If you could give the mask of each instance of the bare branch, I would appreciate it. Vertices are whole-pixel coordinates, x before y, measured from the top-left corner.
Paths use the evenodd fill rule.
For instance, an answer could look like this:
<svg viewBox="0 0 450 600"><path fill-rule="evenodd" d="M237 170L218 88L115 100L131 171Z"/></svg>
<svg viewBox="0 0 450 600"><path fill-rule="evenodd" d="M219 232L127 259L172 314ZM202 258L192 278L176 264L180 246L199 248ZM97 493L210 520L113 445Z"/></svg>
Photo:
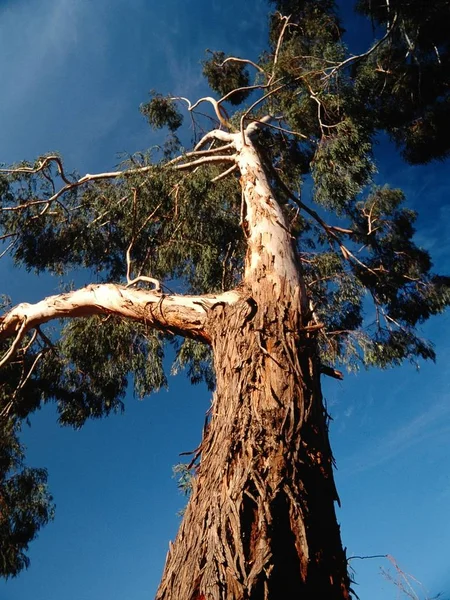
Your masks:
<svg viewBox="0 0 450 600"><path fill-rule="evenodd" d="M205 164L219 163L228 162L235 162L236 159L234 155L223 155L219 156L203 156L196 160L190 162L175 166L174 168L178 170L183 170Z"/></svg>
<svg viewBox="0 0 450 600"><path fill-rule="evenodd" d="M17 236L16 239L9 243L5 250L3 250L0 254L0 260L4 256L16 245L18 241L18 237L17 234L12 234Z"/></svg>
<svg viewBox="0 0 450 600"><path fill-rule="evenodd" d="M213 178L212 178L211 182L216 182L226 177L238 168L237 164L235 164L230 167L230 168Z"/></svg>
<svg viewBox="0 0 450 600"><path fill-rule="evenodd" d="M201 103L206 102L210 103L213 108L219 123L228 129L231 127L228 121L228 115L226 111L220 104L221 101L217 101L214 97L205 97L198 99L193 105L190 100L184 97L172 97L171 100L181 100L187 103L189 112L193 112Z"/></svg>
<svg viewBox="0 0 450 600"><path fill-rule="evenodd" d="M26 316L23 316L15 338L9 349L1 359L0 362L0 367L7 363L11 358L17 351L19 345L25 334L27 330L27 320Z"/></svg>
<svg viewBox="0 0 450 600"><path fill-rule="evenodd" d="M219 100L219 103L225 102L231 96L236 93L246 91L250 91L258 89L266 89L268 86L268 84L262 84L260 85L255 85L245 86L237 88L234 89L229 92Z"/></svg>
<svg viewBox="0 0 450 600"><path fill-rule="evenodd" d="M67 185L71 185L73 182L70 181L65 174L61 158L56 155L51 155L46 157L34 168L30 167L10 168L6 168L0 169L0 173L22 173L35 174L42 171L47 166L52 162L55 162L57 165L58 172L63 180Z"/></svg>
<svg viewBox="0 0 450 600"><path fill-rule="evenodd" d="M236 57L227 57L223 62L218 64L219 67L223 67L227 62L236 62L241 63L248 64L252 66L261 73L265 74L265 73L264 69L254 62L248 59L244 59Z"/></svg>
<svg viewBox="0 0 450 600"><path fill-rule="evenodd" d="M43 205L43 209L40 214L46 213L53 202L59 202L60 197L74 189L89 183L104 180L113 179L147 173L153 169L153 165L146 166L125 170L121 170L92 174L87 174L75 181L70 182L64 174L63 180L67 183L49 198L45 199L32 200L16 206L1 207L0 210L7 211L15 211L24 210L33 206ZM235 159L231 156L218 157L210 156L218 152L233 148L233 144L228 143L220 147L206 150L200 152L197 148L202 147L197 144L196 149L167 163L168 166L172 166L177 162L183 160L187 157L200 156L199 160L173 167L182 170L197 166L201 164L220 162L229 162ZM39 172L51 161L57 162L61 175L64 173L61 161L58 157L51 156L46 158L38 167L34 168L3 169L2 172L13 173L30 173L34 174ZM233 138L219 130L212 131L200 141L203 146L209 140L216 139L222 141L229 142ZM0 239L2 239L15 234L7 234ZM10 245L5 251L5 253L10 249Z"/></svg>
<svg viewBox="0 0 450 600"><path fill-rule="evenodd" d="M151 278L144 278L141 276L131 280L131 251L138 236L144 229L158 211L162 204L160 202L157 206L146 218L137 232L135 232L137 204L137 189L133 187L133 216L132 235L131 240L126 252L126 261L127 269L126 273L127 283L127 287L145 279L151 279L151 283L158 283L154 291L160 291L159 281Z"/></svg>
<svg viewBox="0 0 450 600"><path fill-rule="evenodd" d="M378 276L374 269L372 269L354 255L342 242L337 233L354 234L353 230L349 230L342 228L328 225L318 214L317 212L307 206L298 198L297 198L283 181L273 167L271 169L280 185L286 194L303 210L317 221L333 241L337 243L342 254L345 260L349 261L351 260L355 262L360 266L374 275Z"/></svg>
<svg viewBox="0 0 450 600"><path fill-rule="evenodd" d="M0 339L14 338L12 345L0 362L0 366L6 363L16 351L26 332L54 319L84 317L101 314L106 315L110 314L143 322L149 326L165 331L208 342L209 338L206 326L207 311L219 303L233 304L241 297L237 291L230 291L217 295L190 296L176 295L165 295L154 290L150 291L112 284L99 284L85 287L75 291L48 297L35 304L22 303L13 308L0 318Z"/></svg>
<svg viewBox="0 0 450 600"><path fill-rule="evenodd" d="M256 119L252 119L252 122L254 122L283 132L287 134L296 136L300 137L304 139L309 139L307 135L295 131L289 130L280 126L273 125L273 124L267 121L260 120Z"/></svg>
<svg viewBox="0 0 450 600"><path fill-rule="evenodd" d="M290 16L284 16L280 15L280 19L284 22L279 36L277 42L274 58L272 73L269 79L270 84L273 79L275 74L275 70L278 60L283 38L287 27L288 27Z"/></svg>
<svg viewBox="0 0 450 600"><path fill-rule="evenodd" d="M368 50L364 53L350 57L340 63L331 69L331 71L323 77L323 80L326 80L332 77L336 72L340 70L345 66L353 62L358 61L369 56L371 54L390 36L395 27L398 17L395 13L391 26L387 30L385 35Z"/></svg>
<svg viewBox="0 0 450 600"><path fill-rule="evenodd" d="M2 207L1 210L10 211L22 210L35 205L45 205L41 214L45 213L53 202L58 201L59 198L66 193L87 183L102 180L118 178L124 176L129 176L137 174L145 173L152 170L154 168L153 164L148 166L133 169L91 174L87 174L76 181L68 183L49 198L44 200L35 200L13 207ZM19 169L10 169L9 173L24 172Z"/></svg>
<svg viewBox="0 0 450 600"><path fill-rule="evenodd" d="M159 280L158 279L146 276L139 276L131 280L128 279L126 287L130 287L140 282L150 283L154 286L153 291L157 292L161 292L161 284Z"/></svg>
<svg viewBox="0 0 450 600"><path fill-rule="evenodd" d="M347 558L347 562L357 559L362 560L372 559L381 558L389 558L389 555L385 554L378 554L376 555L355 555Z"/></svg>
<svg viewBox="0 0 450 600"><path fill-rule="evenodd" d="M234 140L233 134L225 132L221 130L216 129L207 133L195 146L194 151L197 151L208 143L216 140L224 142L232 143L234 147L233 139Z"/></svg>
<svg viewBox="0 0 450 600"><path fill-rule="evenodd" d="M208 156L212 154L216 154L222 151L235 148L234 147L233 143L229 143L224 145L212 148L205 150L197 150L191 151L176 157L168 162L165 166L171 166L187 158L195 157Z"/></svg>

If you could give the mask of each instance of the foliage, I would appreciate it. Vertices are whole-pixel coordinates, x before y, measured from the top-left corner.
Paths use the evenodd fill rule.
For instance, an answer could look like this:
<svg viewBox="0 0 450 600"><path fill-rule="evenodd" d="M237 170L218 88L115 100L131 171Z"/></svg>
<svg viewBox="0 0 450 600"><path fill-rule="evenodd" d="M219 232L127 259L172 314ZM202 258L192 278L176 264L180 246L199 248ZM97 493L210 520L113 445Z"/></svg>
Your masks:
<svg viewBox="0 0 450 600"><path fill-rule="evenodd" d="M450 92L448 84L450 73L450 40L448 34L450 23L450 4L445 0L438 0L434 2L394 0L389 3L378 0L359 0L357 7L360 12L371 17L373 23L380 32L387 27L391 30L387 43L383 45L365 61L356 65L354 74L358 93L366 97L368 108L378 127L386 130L401 150L406 160L414 164L421 164L437 158L446 158L450 152Z"/></svg>
<svg viewBox="0 0 450 600"><path fill-rule="evenodd" d="M250 83L250 77L248 71L243 63L233 62L235 61L226 62L226 55L222 52L213 52L209 51L211 54L211 58L203 63L203 74L207 80L211 88L220 94L220 97L228 96L227 100L233 105L239 105L246 100L249 95L250 91L242 88L248 87Z"/></svg>
<svg viewBox="0 0 450 600"><path fill-rule="evenodd" d="M142 104L140 108L141 112L147 119L149 124L153 127L157 128L168 127L169 130L173 132L177 130L182 124L182 116L176 107L175 103L170 96L165 97L160 94L155 92L150 93L151 98L149 102Z"/></svg>
<svg viewBox="0 0 450 600"><path fill-rule="evenodd" d="M47 492L47 472L43 469L31 468L23 466L23 450L17 438L18 425L16 420L3 420L0 430L0 576L4 577L17 576L21 570L29 566L29 559L26 554L30 543L37 535L41 527L45 525L53 518L54 508L51 495Z"/></svg>

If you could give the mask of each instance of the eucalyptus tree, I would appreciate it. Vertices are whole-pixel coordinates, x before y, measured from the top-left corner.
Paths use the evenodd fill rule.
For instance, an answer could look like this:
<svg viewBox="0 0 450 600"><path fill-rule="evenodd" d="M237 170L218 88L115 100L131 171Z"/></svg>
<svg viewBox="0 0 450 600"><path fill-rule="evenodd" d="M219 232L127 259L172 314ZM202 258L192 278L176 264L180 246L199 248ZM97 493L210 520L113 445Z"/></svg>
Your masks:
<svg viewBox="0 0 450 600"><path fill-rule="evenodd" d="M378 40L363 54L349 56L342 41L343 31L332 0L274 2L280 11L271 15L269 45L258 61L211 52L202 68L215 95L195 100L153 93L141 110L153 127L167 127L168 139L159 152L133 154L119 170L82 176L66 172L62 158L53 154L3 169L0 180L2 241L15 263L35 272L70 273L82 267L96 273L97 282L28 304L6 307L0 321L1 357L2 478L1 499L7 510L1 516L3 574L15 574L26 562L25 550L40 526L51 517L51 500L45 487L45 473L23 470L18 434L20 423L43 402L56 401L60 423L80 427L87 420L120 411L131 375L137 394L143 397L167 383L163 368L164 347L172 343L176 352L175 369L185 365L193 382L204 380L215 389L202 440L189 467L193 470L192 491L177 538L169 550L157 600L313 598L349 598L352 590L334 508L339 499L333 479L333 459L328 437L328 415L321 395L321 374L342 378L340 366L375 365L383 367L435 356L431 345L419 337L415 327L449 305L449 278L432 274L430 256L413 242L415 213L404 206L402 191L374 185L373 139L379 130L388 131L408 159L422 162L448 154L448 135L429 146L424 143L448 106L448 41L434 23L450 14L445 2L413 11L414 3L359 3L360 10L371 13ZM188 110L197 136L190 151L182 148L177 132L182 125L182 110ZM28 485L12 495L15 477L28 477ZM431 72L434 87L426 98L422 85ZM13 511L19 497L23 511ZM13 536L22 524L22 536Z"/></svg>

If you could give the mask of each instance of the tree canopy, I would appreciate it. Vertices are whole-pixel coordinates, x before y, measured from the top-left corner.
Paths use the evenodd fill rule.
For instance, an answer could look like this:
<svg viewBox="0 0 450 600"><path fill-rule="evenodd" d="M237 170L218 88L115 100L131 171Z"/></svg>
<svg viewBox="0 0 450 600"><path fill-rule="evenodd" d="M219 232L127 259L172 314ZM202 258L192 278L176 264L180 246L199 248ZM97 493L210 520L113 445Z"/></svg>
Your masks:
<svg viewBox="0 0 450 600"><path fill-rule="evenodd" d="M153 128L168 128L168 138L162 147L128 156L118 170L94 175L67 174L62 157L51 153L0 171L0 233L5 252L16 264L32 272L68 275L86 268L101 282L154 288L169 296L174 290L197 295L225 293L241 285L246 249L246 229L239 178L230 145L207 137L210 128L236 133L256 123L255 144L262 156L267 177L286 217L301 266L324 371L340 377L338 369L365 366L389 367L407 360L434 359L432 343L421 338L418 326L450 304L450 278L434 273L429 253L415 243L415 213L406 206L403 191L375 183L374 144L379 134L388 134L408 162L418 164L447 157L449 152L449 6L447 2L358 2L357 9L372 19L375 41L362 55L350 55L343 41L344 30L333 0L288 1L273 1L268 44L257 62L216 51L208 52L202 70L216 98L206 97L194 103L181 97L153 92L140 110ZM214 385L210 347L191 330L183 339L176 328L98 314L53 325L12 322L8 304L1 324L0 395L1 418L0 501L5 508L0 519L1 575L15 575L28 563L24 553L39 529L52 517L52 499L45 487L46 471L25 469L18 435L21 423L44 402L56 402L60 423L80 428L88 418L99 418L123 409L123 400L129 384L141 398L167 384L162 362L167 343L175 349L174 369L186 368L193 384L204 380L211 389ZM179 133L186 109L194 125L193 151L183 147L185 136Z"/></svg>

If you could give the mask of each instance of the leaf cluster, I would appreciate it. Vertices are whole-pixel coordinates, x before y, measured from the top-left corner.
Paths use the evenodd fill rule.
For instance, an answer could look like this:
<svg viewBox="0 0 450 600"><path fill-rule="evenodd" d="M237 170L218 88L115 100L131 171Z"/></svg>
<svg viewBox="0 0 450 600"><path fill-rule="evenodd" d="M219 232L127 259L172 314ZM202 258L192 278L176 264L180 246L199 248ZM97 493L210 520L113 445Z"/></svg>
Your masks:
<svg viewBox="0 0 450 600"><path fill-rule="evenodd" d="M141 104L140 109L141 113L145 116L150 126L156 129L160 129L166 127L172 132L174 132L181 127L183 120L181 113L179 112L173 99L169 96L164 96L154 91L150 92L150 100L146 103Z"/></svg>
<svg viewBox="0 0 450 600"><path fill-rule="evenodd" d="M26 553L30 544L36 537L40 529L53 519L54 511L53 500L47 489L47 471L43 469L26 467L23 462L23 449L18 440L18 433L19 425L15 419L2 419L0 430L0 577L15 577L25 568L29 566L29 559Z"/></svg>
<svg viewBox="0 0 450 600"><path fill-rule="evenodd" d="M450 40L448 34L450 23L450 4L445 0L438 0L434 2L394 0L388 3L377 0L359 0L357 7L360 12L370 17L377 31L390 30L389 38L368 59L357 64L354 70L355 88L358 94L366 98L367 108L379 129L384 129L397 144L406 160L414 164L421 164L437 158L442 159L450 154L450 91L448 83L450 75Z"/></svg>

